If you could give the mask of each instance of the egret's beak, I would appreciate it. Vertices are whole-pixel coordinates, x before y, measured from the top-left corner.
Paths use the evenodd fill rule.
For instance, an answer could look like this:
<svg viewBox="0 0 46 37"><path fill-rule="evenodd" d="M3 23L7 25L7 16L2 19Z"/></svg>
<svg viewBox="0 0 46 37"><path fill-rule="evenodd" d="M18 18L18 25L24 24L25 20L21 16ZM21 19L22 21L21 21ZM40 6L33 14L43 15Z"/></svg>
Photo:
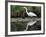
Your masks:
<svg viewBox="0 0 46 37"><path fill-rule="evenodd" d="M24 6L23 8L25 8Z"/></svg>

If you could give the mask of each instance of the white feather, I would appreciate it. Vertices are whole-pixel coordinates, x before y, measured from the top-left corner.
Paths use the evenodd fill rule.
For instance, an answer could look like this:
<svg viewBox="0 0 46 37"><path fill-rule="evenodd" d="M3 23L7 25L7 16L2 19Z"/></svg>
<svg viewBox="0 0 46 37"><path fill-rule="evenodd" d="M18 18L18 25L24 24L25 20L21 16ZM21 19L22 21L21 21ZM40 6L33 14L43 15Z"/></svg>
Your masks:
<svg viewBox="0 0 46 37"><path fill-rule="evenodd" d="M27 15L32 17L33 16L38 16L36 14L32 12L28 12L26 7L24 7L26 11Z"/></svg>
<svg viewBox="0 0 46 37"><path fill-rule="evenodd" d="M31 12L30 12L26 14L28 14L28 16L37 16L35 13Z"/></svg>

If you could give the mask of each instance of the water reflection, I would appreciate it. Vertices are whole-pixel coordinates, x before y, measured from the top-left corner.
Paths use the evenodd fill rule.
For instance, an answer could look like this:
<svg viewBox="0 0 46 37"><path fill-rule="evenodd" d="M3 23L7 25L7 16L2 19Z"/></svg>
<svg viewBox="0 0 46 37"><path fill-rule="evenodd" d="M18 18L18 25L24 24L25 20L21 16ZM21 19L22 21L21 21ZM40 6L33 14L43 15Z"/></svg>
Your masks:
<svg viewBox="0 0 46 37"><path fill-rule="evenodd" d="M38 21L31 21L27 23L27 26L25 30L26 32L28 30L28 26L32 26Z"/></svg>
<svg viewBox="0 0 46 37"><path fill-rule="evenodd" d="M32 21L21 21L11 22L11 29L12 33L14 31L28 31L37 30L41 30L41 20L36 21L38 20L34 20Z"/></svg>

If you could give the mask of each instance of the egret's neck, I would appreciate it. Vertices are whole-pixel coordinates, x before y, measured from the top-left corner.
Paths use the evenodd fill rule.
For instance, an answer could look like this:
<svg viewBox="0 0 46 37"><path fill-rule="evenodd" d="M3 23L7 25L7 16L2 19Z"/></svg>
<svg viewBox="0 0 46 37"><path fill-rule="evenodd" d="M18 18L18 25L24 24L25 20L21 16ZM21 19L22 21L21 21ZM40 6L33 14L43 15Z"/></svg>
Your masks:
<svg viewBox="0 0 46 37"><path fill-rule="evenodd" d="M25 8L27 15L28 13L27 8Z"/></svg>

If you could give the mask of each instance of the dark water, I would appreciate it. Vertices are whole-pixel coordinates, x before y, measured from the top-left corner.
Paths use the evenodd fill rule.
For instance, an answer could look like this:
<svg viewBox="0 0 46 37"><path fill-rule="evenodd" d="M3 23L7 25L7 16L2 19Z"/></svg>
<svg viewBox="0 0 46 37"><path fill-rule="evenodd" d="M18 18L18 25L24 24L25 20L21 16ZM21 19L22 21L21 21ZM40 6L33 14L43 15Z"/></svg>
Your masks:
<svg viewBox="0 0 46 37"><path fill-rule="evenodd" d="M18 21L16 22L11 22L11 29L12 33L14 31L24 31L26 29L27 23L28 22ZM31 31L35 30L35 31L37 30L41 30L41 21L37 21L34 25L30 26L28 26L28 30L26 31Z"/></svg>

